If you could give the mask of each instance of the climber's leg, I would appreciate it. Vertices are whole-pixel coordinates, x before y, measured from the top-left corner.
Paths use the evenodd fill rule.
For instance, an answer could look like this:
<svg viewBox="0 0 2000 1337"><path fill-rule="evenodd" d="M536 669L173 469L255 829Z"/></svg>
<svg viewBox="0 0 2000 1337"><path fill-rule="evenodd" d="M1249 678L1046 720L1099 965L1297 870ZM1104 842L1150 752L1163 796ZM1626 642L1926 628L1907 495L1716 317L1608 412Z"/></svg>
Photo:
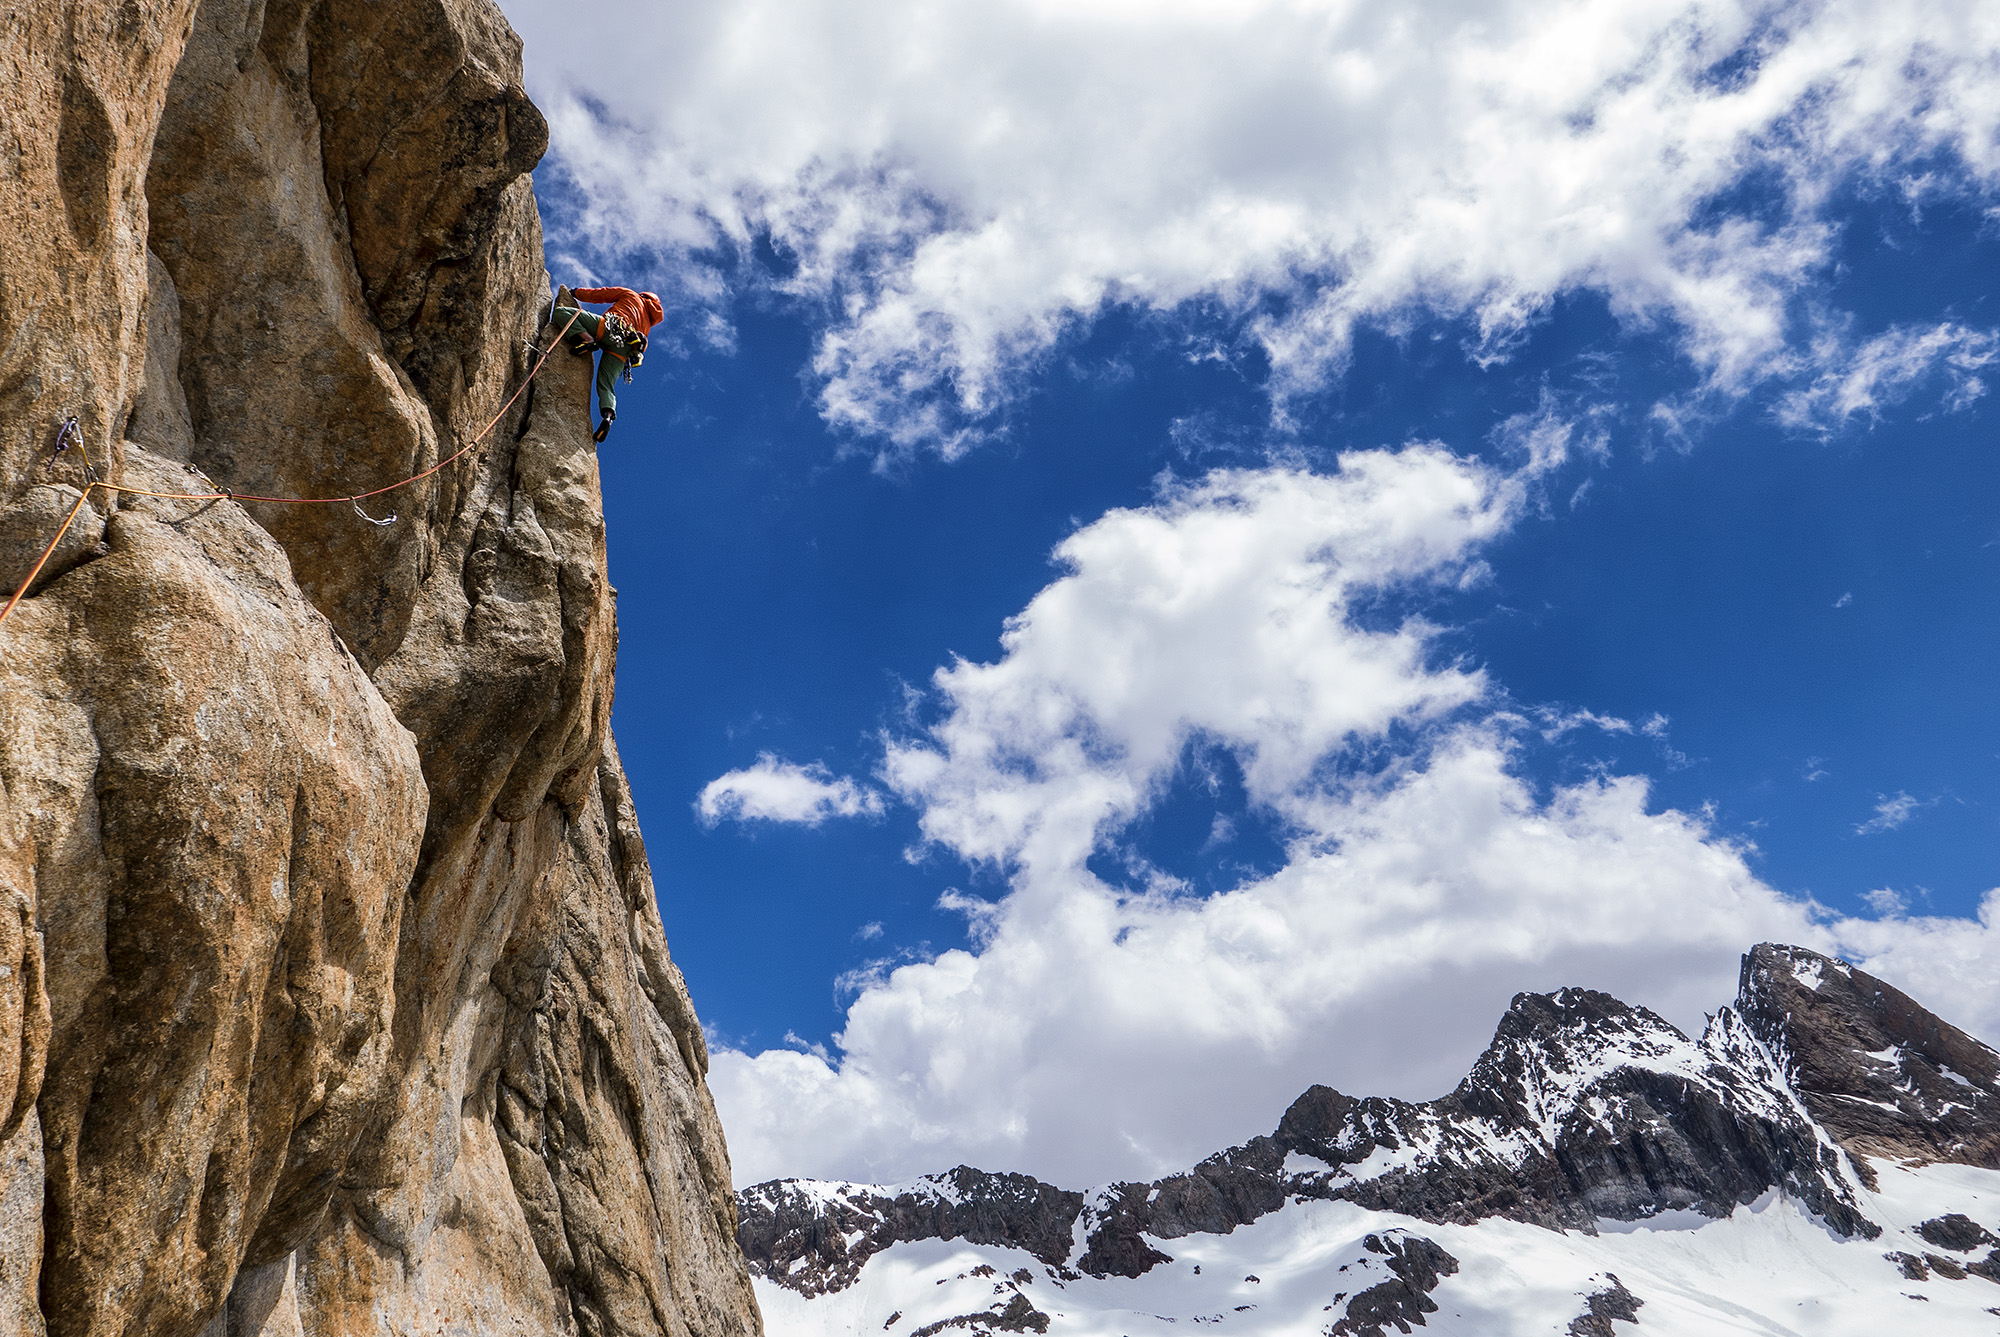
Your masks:
<svg viewBox="0 0 2000 1337"><path fill-rule="evenodd" d="M616 382L625 365L612 348L606 348L599 358L595 382L598 406L605 418L615 418L616 408Z"/></svg>
<svg viewBox="0 0 2000 1337"><path fill-rule="evenodd" d="M557 305L552 312L551 323L556 330L568 329L565 341L571 352L585 356L598 347L598 339L603 327L603 318L596 314L573 307Z"/></svg>
<svg viewBox="0 0 2000 1337"><path fill-rule="evenodd" d="M625 363L618 354L625 350L622 344L606 345L599 358L595 382L600 416L600 423L592 438L600 444L607 438L611 424L616 418L616 394L615 385L620 373L624 370Z"/></svg>

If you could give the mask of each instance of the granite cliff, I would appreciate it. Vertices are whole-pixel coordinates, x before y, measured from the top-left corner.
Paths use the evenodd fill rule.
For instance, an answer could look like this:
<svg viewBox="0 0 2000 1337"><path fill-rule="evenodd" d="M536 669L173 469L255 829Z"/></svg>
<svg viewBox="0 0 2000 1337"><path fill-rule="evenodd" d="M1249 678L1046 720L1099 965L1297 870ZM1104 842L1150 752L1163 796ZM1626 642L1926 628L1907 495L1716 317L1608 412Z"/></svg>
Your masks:
<svg viewBox="0 0 2000 1337"><path fill-rule="evenodd" d="M617 632L583 366L559 356L476 452L368 508L191 501L95 492L0 640L0 1332L164 1337L419 1333L759 1333L699 1024L664 937L632 802L608 728ZM549 294L530 173L546 147L546 125L521 88L519 41L489 0L27 0L0 17L0 575L10 592L78 497L87 457L104 480L153 491L343 496L415 474L469 442L522 382ZM51 453L72 416L79 448Z"/></svg>

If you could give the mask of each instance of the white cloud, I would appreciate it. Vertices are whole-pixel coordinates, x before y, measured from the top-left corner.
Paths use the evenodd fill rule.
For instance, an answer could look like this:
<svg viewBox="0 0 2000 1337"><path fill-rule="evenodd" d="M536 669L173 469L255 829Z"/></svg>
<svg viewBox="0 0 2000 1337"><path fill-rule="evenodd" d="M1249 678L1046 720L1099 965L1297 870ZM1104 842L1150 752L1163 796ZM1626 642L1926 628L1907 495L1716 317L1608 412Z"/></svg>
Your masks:
<svg viewBox="0 0 2000 1337"><path fill-rule="evenodd" d="M1904 914L1908 908L1907 898L1901 893L1889 888L1876 888L1864 894L1863 899L1879 916L1895 916Z"/></svg>
<svg viewBox="0 0 2000 1337"><path fill-rule="evenodd" d="M952 663L933 680L937 722L914 736L888 739L884 781L917 808L927 839L1008 879L998 900L947 891L939 905L968 916L971 946L927 960L876 961L842 979L852 999L834 1052L717 1050L710 1076L742 1183L786 1173L891 1180L962 1162L1030 1171L1071 1185L1162 1172L1271 1127L1287 1102L1313 1080L1358 1093L1432 1097L1456 1083L1515 991L1584 984L1651 1006L1687 1028L1733 995L1739 953L1764 938L1854 954L1977 1032L2000 1025L1992 933L2000 892L1981 921L1902 918L1902 903L1878 902L1879 920L1840 919L1769 888L1703 814L1653 810L1644 778L1608 775L1538 795L1517 764L1546 721L1508 710L1477 669L1436 658L1436 630L1415 611L1387 618L1397 595L1456 583L1479 569L1478 550L1529 507L1533 481L1418 445L1348 454L1330 477L1278 469L1226 472L1167 488L1153 506L1109 512L1058 548L1065 572L1008 622L995 663ZM1220 894L1199 898L1164 875L1120 888L1091 873L1089 857L1119 845L1192 749L1229 749L1251 802L1285 837L1284 866ZM1657 713L1637 725L1576 711L1550 720L1665 737L1669 722Z"/></svg>
<svg viewBox="0 0 2000 1337"><path fill-rule="evenodd" d="M1896 795L1879 795L1872 817L1856 825L1854 829L1856 835L1877 834L1897 829L1906 824L1920 808L1929 805L1900 790Z"/></svg>
<svg viewBox="0 0 2000 1337"><path fill-rule="evenodd" d="M722 310L729 281L703 259L767 233L798 262L787 289L826 317L814 362L827 418L897 448L957 448L1059 336L1116 303L1163 312L1191 302L1221 316L1270 355L1278 401L1340 367L1357 322L1402 323L1420 309L1470 320L1478 358L1499 356L1560 291L1595 289L1631 324L1670 321L1713 386L1734 387L1772 371L1814 373L1812 339L1789 304L1829 266L1828 194L1850 176L1991 187L2000 173L2000 10L1976 0L1897 6L1854 0L1778 6L1759 0L1423 0L1388 7L1349 0L1241 0L1137 6L1118 0L696 0L623 12L616 42L551 0L507 0L509 16L527 39L531 88L552 119L556 164L571 173L587 206L551 235L557 252L610 263L664 259L697 309ZM1896 384L1899 350L1888 348L1872 383L1839 376L1807 396L1837 415Z"/></svg>
<svg viewBox="0 0 2000 1337"><path fill-rule="evenodd" d="M1540 726L1540 734L1544 741L1553 742L1578 729L1593 728L1608 734L1631 734L1635 728L1630 722L1619 717L1601 714L1585 709L1563 710L1551 707L1537 707L1531 713Z"/></svg>
<svg viewBox="0 0 2000 1337"><path fill-rule="evenodd" d="M1814 351L1813 362L1828 369L1807 385L1784 396L1775 410L1781 423L1828 435L1856 416L1878 418L1883 409L1906 399L1924 384L1941 383L1943 409L1952 412L1967 407L1985 394L1985 380L1979 373L2000 360L2000 336L1990 330L1973 330L1951 321L1926 327L1898 326L1853 348L1841 337L1826 338ZM1852 598L1845 594L1836 608Z"/></svg>
<svg viewBox="0 0 2000 1337"><path fill-rule="evenodd" d="M797 1055L720 1053L711 1076L744 1181L783 1172L890 1178L962 1160L1028 1170L1071 1184L1164 1170L1271 1127L1288 1101L1313 1080L1350 1090L1427 1097L1450 1089L1483 1044L1514 990L1585 983L1653 1004L1687 1024L1729 996L1738 951L1762 937L1830 944L1806 913L1757 882L1737 852L1681 813L1648 814L1642 780L1589 782L1539 804L1509 769L1506 741L1471 726L1451 733L1426 764L1385 786L1322 799L1318 819L1277 875L1206 900L1118 892L1082 874L1018 882L985 946L899 969L851 1005L837 1064L801 1062Z"/></svg>
<svg viewBox="0 0 2000 1337"><path fill-rule="evenodd" d="M885 810L881 795L845 777L834 777L823 764L796 765L765 751L753 766L729 772L704 785L695 805L702 823L711 827L724 820L790 823L816 826L834 817L878 816Z"/></svg>
<svg viewBox="0 0 2000 1337"><path fill-rule="evenodd" d="M1169 488L1154 506L1110 512L1058 549L1067 571L1009 623L995 664L953 663L934 679L942 717L922 735L890 740L883 777L919 810L926 837L968 860L1006 870L1010 889L998 902L950 891L940 903L969 917L973 949L858 973L838 1055L719 1050L711 1076L744 1180L782 1173L888 1177L967 1160L1075 1181L1157 1171L1261 1130L1309 1080L1421 1097L1450 1087L1516 989L1583 982L1638 997L1690 1022L1728 993L1738 950L1762 936L1830 943L1804 908L1771 892L1696 817L1648 811L1643 780L1599 779L1539 800L1513 772L1515 717L1491 712L1479 672L1434 658L1434 629L1417 614L1382 621L1384 595L1459 581L1478 569L1477 550L1524 508L1528 482L1424 445L1348 454L1331 477L1280 470L1225 472ZM1191 743L1233 751L1251 802L1276 816L1289 837L1284 868L1217 897L1194 899L1163 880L1136 891L1104 884L1084 863L1157 799Z"/></svg>
<svg viewBox="0 0 2000 1337"><path fill-rule="evenodd" d="M1430 446L1348 453L1334 476L1279 470L1218 472L1197 483L1173 486L1157 506L1111 512L1060 545L1055 555L1072 573L1047 587L1006 628L996 664L957 663L937 674L934 686L949 708L945 720L923 738L894 741L887 750L884 781L921 809L923 834L967 859L1022 866L1034 873L1072 868L1089 854L1100 831L1138 815L1170 775L1191 735L1202 734L1238 751L1251 801L1285 808L1344 741L1378 738L1396 724L1433 719L1482 695L1485 679L1475 671L1427 662L1432 628L1418 617L1391 628L1361 630L1346 619L1351 599L1414 582L1453 582L1476 572L1471 551L1505 525L1523 490L1521 481Z"/></svg>

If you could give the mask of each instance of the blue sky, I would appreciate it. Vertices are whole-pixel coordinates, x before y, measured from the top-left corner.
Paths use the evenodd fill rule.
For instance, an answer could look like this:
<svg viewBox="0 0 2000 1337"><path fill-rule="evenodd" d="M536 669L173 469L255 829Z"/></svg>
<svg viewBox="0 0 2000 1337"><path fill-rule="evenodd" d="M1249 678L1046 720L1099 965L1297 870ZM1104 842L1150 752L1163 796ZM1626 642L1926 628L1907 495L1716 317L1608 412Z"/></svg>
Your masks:
<svg viewBox="0 0 2000 1337"><path fill-rule="evenodd" d="M616 731L637 792L671 942L719 1051L713 1081L743 1183L783 1172L890 1178L967 1160L1081 1180L1162 1170L1261 1129L1309 1082L1427 1097L1456 1078L1514 989L1604 986L1693 1026L1731 993L1735 954L1763 935L1846 951L1989 1034L2000 1017L1981 903L1999 881L2000 739L1987 681L2000 652L2000 464L1988 384L1996 358L1995 21L1972 6L1930 5L1891 25L1864 7L1612 3L1430 10L1422 32L1348 8L994 4L979 16L931 4L663 6L615 54L589 49L550 5L509 3L556 146L537 177L555 276L660 290L673 328L628 390L602 465L622 629Z"/></svg>

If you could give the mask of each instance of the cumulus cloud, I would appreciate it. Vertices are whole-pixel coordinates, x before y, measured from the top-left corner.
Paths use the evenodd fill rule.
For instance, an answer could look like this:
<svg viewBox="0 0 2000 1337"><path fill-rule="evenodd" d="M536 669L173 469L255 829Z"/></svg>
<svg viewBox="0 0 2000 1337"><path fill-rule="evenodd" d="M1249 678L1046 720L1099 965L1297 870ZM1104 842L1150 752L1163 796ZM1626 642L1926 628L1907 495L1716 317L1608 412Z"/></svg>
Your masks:
<svg viewBox="0 0 2000 1337"><path fill-rule="evenodd" d="M1354 1091L1433 1096L1457 1080L1515 990L1585 983L1651 1004L1689 1025L1730 993L1738 951L1762 937L1834 945L1809 907L1773 893L1699 816L1651 811L1643 779L1607 776L1538 796L1516 770L1534 724L1500 708L1479 671L1441 658L1420 600L1385 618L1385 598L1478 578L1478 550L1525 507L1529 481L1427 445L1349 453L1330 476L1275 469L1221 472L1166 488L1154 505L1110 512L1059 547L1064 573L1009 622L995 663L952 663L934 678L935 724L887 744L884 781L917 809L928 841L1007 877L999 900L948 892L940 904L968 915L972 947L860 974L835 1054L718 1051L710 1076L744 1181L783 1173L888 1178L967 1160L1076 1182L1158 1172L1270 1127L1286 1102L1313 1079ZM1164 878L1113 886L1087 863L1155 802L1191 746L1230 750L1250 801L1286 833L1282 868L1205 899Z"/></svg>
<svg viewBox="0 0 2000 1337"><path fill-rule="evenodd" d="M1732 996L1739 952L1765 938L1843 952L1902 981L1976 1031L2000 1023L1991 967L1998 893L1980 921L1903 918L1903 902L1880 901L1881 920L1842 919L1771 889L1704 815L1655 809L1643 777L1609 775L1538 793L1519 762L1550 724L1664 735L1668 722L1512 711L1477 669L1441 658L1418 596L1387 617L1388 596L1477 579L1479 549L1529 505L1530 481L1427 445L1349 453L1330 476L1275 469L1222 472L1166 487L1153 505L1110 512L1058 548L1063 573L1007 624L998 660L946 665L933 680L934 724L885 744L884 782L916 809L929 842L1006 878L997 899L948 890L939 905L968 917L970 949L874 962L841 981L852 998L835 1050L716 1051L710 1076L742 1183L787 1174L890 1180L962 1162L1020 1169L1072 1184L1159 1173L1272 1126L1285 1104L1312 1080L1357 1092L1432 1097L1458 1080L1514 991L1585 984L1651 1006L1687 1028ZM1205 898L1164 876L1115 885L1089 865L1159 800L1183 758L1204 747L1233 753L1250 803L1284 833L1283 866Z"/></svg>
<svg viewBox="0 0 2000 1337"><path fill-rule="evenodd" d="M752 766L729 772L709 782L697 797L696 808L702 824L712 827L725 820L744 822L761 821L817 826L831 818L878 816L885 810L882 795L845 777L836 777L821 763L799 766L764 751Z"/></svg>
<svg viewBox="0 0 2000 1337"><path fill-rule="evenodd" d="M1863 899L1878 915L1889 916L1903 915L1908 909L1908 899L1901 893L1891 888L1876 888L1864 894Z"/></svg>
<svg viewBox="0 0 2000 1337"><path fill-rule="evenodd" d="M852 1003L836 1063L787 1052L718 1054L711 1077L744 1181L784 1172L890 1178L962 1160L1025 1169L1071 1184L1159 1172L1271 1127L1291 1097L1317 1079L1351 1091L1436 1096L1458 1080L1515 990L1583 983L1653 1004L1687 1025L1731 994L1737 952L1763 937L1831 945L1807 912L1760 885L1736 851L1685 814L1648 812L1643 780L1592 781L1539 802L1510 770L1506 740L1466 727L1396 782L1329 799L1279 874L1203 900L1110 888L1083 875L1017 883L984 947L900 968Z"/></svg>
<svg viewBox="0 0 2000 1337"><path fill-rule="evenodd" d="M1023 867L1032 875L1073 868L1090 853L1100 832L1136 817L1169 778L1190 738L1199 733L1237 752L1250 800L1289 812L1320 767L1345 742L1381 738L1392 726L1437 718L1485 692L1483 675L1456 665L1430 663L1432 628L1418 616L1371 631L1347 617L1351 601L1383 589L1477 577L1471 553L1506 524L1521 497L1522 481L1432 446L1349 453L1334 476L1282 470L1219 471L1196 483L1171 486L1156 506L1113 511L1065 541L1055 555L1071 572L1042 591L1002 634L1002 659L989 665L960 661L938 673L933 686L948 708L944 720L923 737L891 742L882 775L892 789L919 807L924 836L973 861Z"/></svg>
<svg viewBox="0 0 2000 1337"><path fill-rule="evenodd" d="M1791 302L1829 263L1828 194L1851 177L1990 188L2000 174L2000 10L1976 0L1897 6L1847 0L1788 6L1759 0L1419 0L1389 7L1344 0L994 0L694 0L624 13L615 43L551 0L507 0L507 13L528 41L531 89L552 120L554 170L568 173L581 206L552 229L552 245L573 264L665 263L697 321L725 309L733 261L767 236L790 265L781 287L824 319L813 363L826 418L890 449L960 449L1053 342L1110 307L1210 312L1268 355L1278 404L1339 370L1358 323L1398 324L1423 311L1470 322L1473 357L1499 357L1561 291L1595 290L1630 324L1670 323L1711 386L1735 388L1774 371L1815 375L1815 349ZM1819 416L1876 401L1935 330L1873 352L1879 372L1814 384L1797 411Z"/></svg>

